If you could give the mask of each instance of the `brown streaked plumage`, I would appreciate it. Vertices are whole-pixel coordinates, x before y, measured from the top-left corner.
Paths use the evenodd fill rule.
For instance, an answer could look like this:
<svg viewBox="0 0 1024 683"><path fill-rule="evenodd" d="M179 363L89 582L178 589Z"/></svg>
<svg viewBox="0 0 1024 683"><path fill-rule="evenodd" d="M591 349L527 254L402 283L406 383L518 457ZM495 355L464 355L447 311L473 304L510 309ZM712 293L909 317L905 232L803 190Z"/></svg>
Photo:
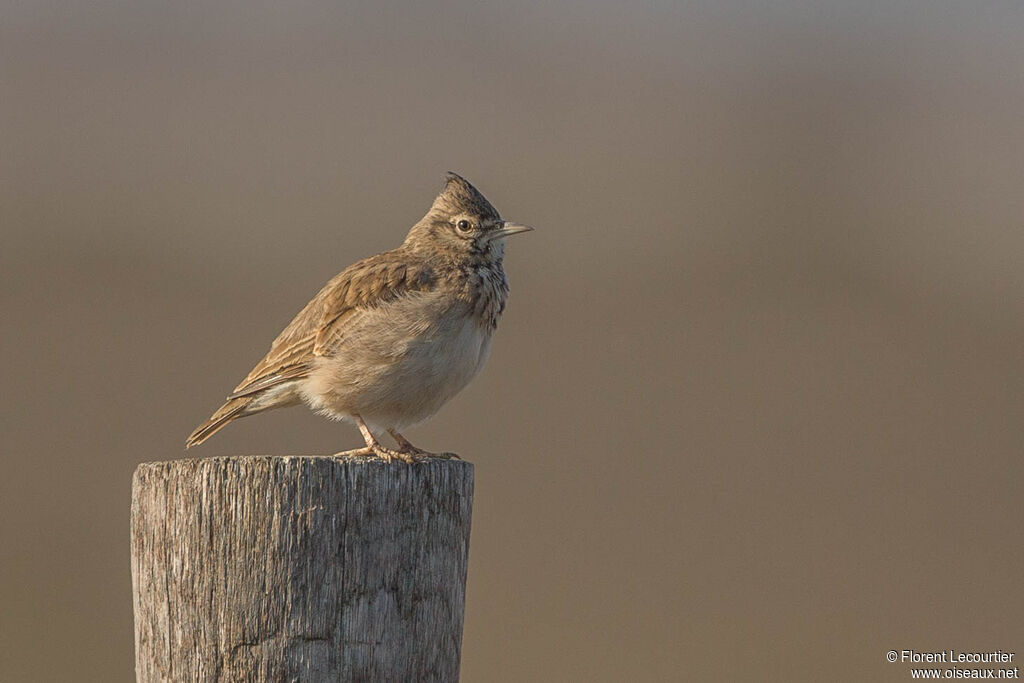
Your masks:
<svg viewBox="0 0 1024 683"><path fill-rule="evenodd" d="M492 334L503 311L509 287L502 266L505 238L531 228L503 221L490 203L466 180L450 172L445 186L424 218L414 225L401 247L358 261L330 281L273 341L270 350L213 415L189 436L186 447L200 444L232 420L275 408L304 403L328 417L353 421L363 434L367 447L346 454L399 458L408 462L429 454L411 445L399 431L430 416L470 381L486 360ZM376 438L385 429L397 440L399 450L383 447Z"/></svg>

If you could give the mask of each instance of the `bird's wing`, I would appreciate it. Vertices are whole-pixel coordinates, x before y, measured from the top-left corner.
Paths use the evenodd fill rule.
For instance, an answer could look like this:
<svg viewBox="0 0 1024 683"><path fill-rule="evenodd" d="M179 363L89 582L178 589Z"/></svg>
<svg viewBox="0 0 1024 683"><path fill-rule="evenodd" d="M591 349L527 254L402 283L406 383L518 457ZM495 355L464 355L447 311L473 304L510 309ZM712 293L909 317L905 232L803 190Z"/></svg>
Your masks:
<svg viewBox="0 0 1024 683"><path fill-rule="evenodd" d="M392 301L410 292L430 290L436 282L433 273L426 264L411 258L406 252L390 251L357 262L332 279L300 312L272 343L270 350L228 398L236 398L253 394L282 383L308 375L316 356L330 355L334 343L343 332L345 321L352 312Z"/></svg>

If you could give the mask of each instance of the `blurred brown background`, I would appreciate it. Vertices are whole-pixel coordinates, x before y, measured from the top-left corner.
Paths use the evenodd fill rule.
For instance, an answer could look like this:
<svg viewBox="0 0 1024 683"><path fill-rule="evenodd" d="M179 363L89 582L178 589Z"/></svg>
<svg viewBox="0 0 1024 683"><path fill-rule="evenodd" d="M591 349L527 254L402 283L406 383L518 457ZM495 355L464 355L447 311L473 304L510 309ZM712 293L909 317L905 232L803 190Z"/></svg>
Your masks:
<svg viewBox="0 0 1024 683"><path fill-rule="evenodd" d="M325 281L357 258L394 246L427 208L449 168L465 174L509 217L539 229L509 243L511 302L483 376L412 437L426 447L455 450L476 463L477 485L463 663L464 681L908 680L909 666L884 662L887 649L1008 650L1024 657L1022 508L1024 387L1024 11L1019 3L719 2L385 2L345 8L328 2L5 2L0 15L0 204L3 334L0 505L0 682L134 680L128 533L130 476L139 461L184 457L183 440L263 354L275 334ZM329 453L361 443L356 431L293 408L236 423L189 456L247 453Z"/></svg>

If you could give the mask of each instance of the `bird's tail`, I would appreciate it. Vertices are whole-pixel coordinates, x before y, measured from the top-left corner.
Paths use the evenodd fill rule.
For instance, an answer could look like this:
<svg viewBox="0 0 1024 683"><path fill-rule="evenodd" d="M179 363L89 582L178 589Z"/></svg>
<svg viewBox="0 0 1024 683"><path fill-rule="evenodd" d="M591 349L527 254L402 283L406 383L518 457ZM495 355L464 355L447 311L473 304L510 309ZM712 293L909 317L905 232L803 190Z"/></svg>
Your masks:
<svg viewBox="0 0 1024 683"><path fill-rule="evenodd" d="M186 449L193 446L200 444L222 428L231 421L260 411L247 409L255 397L252 395L228 399L212 416L195 429L186 441Z"/></svg>

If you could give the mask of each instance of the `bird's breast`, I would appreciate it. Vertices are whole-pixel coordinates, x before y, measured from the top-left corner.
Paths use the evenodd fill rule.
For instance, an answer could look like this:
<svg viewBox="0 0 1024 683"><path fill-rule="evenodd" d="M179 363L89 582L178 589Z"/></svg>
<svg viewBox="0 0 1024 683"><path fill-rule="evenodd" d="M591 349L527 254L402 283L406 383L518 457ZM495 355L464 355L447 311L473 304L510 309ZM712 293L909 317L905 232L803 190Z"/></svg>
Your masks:
<svg viewBox="0 0 1024 683"><path fill-rule="evenodd" d="M331 355L323 358L307 384L307 401L341 414L360 414L378 424L393 426L413 424L431 415L469 383L485 363L490 351L492 329L481 324L472 304L449 292L435 291L412 294L382 307L362 312L348 321L346 332Z"/></svg>

